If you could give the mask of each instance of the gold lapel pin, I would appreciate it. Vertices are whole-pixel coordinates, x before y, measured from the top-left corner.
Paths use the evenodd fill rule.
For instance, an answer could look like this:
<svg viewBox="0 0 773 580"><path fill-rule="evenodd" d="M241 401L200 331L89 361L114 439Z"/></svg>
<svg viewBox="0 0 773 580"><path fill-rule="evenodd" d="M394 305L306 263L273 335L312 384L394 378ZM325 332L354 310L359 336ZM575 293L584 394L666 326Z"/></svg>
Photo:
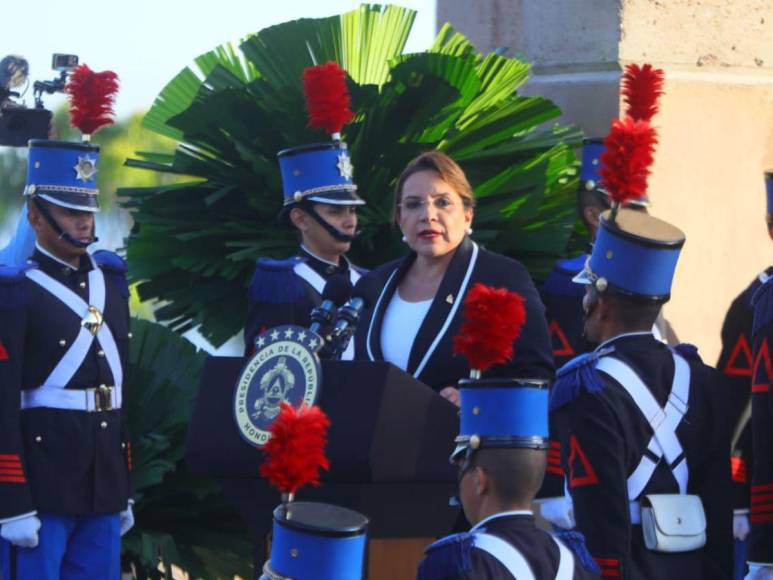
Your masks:
<svg viewBox="0 0 773 580"><path fill-rule="evenodd" d="M446 298L446 302L451 305L454 303L454 298L452 294L449 294Z"/></svg>

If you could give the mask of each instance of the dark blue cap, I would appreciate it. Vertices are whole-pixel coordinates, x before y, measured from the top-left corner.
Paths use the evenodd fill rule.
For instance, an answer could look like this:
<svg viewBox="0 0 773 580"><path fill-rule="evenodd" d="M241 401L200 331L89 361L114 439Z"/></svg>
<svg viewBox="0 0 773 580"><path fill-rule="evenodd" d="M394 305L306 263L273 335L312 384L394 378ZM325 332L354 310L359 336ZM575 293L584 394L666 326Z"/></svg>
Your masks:
<svg viewBox="0 0 773 580"><path fill-rule="evenodd" d="M519 448L546 449L548 445L548 403L549 391L546 381L511 379L463 379L459 383L461 401L460 410L460 433L456 439L457 445L451 457L452 462L463 452L486 448Z"/></svg>
<svg viewBox="0 0 773 580"><path fill-rule="evenodd" d="M78 210L95 212L99 210L96 176L99 159L99 147L86 143L68 142L44 140L29 140L29 151L27 179L24 196L36 196L56 205Z"/></svg>
<svg viewBox="0 0 773 580"><path fill-rule="evenodd" d="M591 253L583 270L573 279L576 283L594 285L601 293L609 288L627 295L646 298L661 302L667 301L670 297L671 287L678 259L685 240L684 233L673 225L649 215L631 210L620 209L614 223L610 223L610 211L602 214L598 234Z"/></svg>
<svg viewBox="0 0 773 580"><path fill-rule="evenodd" d="M312 502L292 502L278 506L274 512L273 532L270 558L264 568L262 577L269 580L280 579L302 580L306 579L325 580L361 580L364 575L368 519L358 512L334 505Z"/></svg>
<svg viewBox="0 0 773 580"><path fill-rule="evenodd" d="M307 145L281 150L278 155L283 184L284 205L288 206L303 200L336 205L364 205L365 203L357 194L357 185L352 181L353 169L345 142L340 141Z"/></svg>

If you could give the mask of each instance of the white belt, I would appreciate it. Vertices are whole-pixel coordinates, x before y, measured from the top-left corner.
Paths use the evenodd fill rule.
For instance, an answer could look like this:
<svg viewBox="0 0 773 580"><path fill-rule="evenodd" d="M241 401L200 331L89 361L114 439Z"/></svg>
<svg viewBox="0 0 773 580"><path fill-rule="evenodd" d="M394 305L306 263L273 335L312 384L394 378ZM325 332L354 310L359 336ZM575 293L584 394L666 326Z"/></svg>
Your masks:
<svg viewBox="0 0 773 580"><path fill-rule="evenodd" d="M55 387L44 387L27 390L22 390L21 395L21 408L25 409L45 407L58 409L91 412L107 411L121 408L122 402L122 389L114 387L103 386L89 389L66 389Z"/></svg>

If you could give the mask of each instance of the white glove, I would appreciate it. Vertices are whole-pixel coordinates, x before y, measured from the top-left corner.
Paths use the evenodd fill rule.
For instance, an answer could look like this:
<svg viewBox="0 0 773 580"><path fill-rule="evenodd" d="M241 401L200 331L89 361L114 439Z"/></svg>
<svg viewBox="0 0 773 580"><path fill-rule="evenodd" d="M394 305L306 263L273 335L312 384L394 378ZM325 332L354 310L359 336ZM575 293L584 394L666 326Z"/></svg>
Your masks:
<svg viewBox="0 0 773 580"><path fill-rule="evenodd" d="M740 541L744 541L750 532L750 525L748 515L744 514L734 514L733 521L733 532L734 538Z"/></svg>
<svg viewBox="0 0 773 580"><path fill-rule="evenodd" d="M745 580L773 580L773 566L766 566L751 564L748 574L745 576Z"/></svg>
<svg viewBox="0 0 773 580"><path fill-rule="evenodd" d="M133 527L135 522L132 507L134 501L130 499L127 505L127 509L120 513L120 535L123 536Z"/></svg>
<svg viewBox="0 0 773 580"><path fill-rule="evenodd" d="M16 546L24 548L33 548L37 547L39 541L38 532L41 526L40 520L34 515L29 515L0 525L0 536L7 541Z"/></svg>
<svg viewBox="0 0 773 580"><path fill-rule="evenodd" d="M576 527L573 510L573 504L570 498L563 496L538 501L540 508L540 515L552 524L563 529L570 530Z"/></svg>

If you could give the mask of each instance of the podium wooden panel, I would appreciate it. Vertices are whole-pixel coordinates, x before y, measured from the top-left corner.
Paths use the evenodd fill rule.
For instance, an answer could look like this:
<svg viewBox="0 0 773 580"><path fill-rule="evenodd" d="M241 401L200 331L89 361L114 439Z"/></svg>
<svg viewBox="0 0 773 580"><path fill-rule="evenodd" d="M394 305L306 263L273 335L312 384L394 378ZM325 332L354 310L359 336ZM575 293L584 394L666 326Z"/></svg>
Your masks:
<svg viewBox="0 0 773 580"><path fill-rule="evenodd" d="M415 578L418 565L423 556L424 549L436 539L432 537L420 538L380 539L376 538L369 541L368 552L368 580L386 580L409 579Z"/></svg>

